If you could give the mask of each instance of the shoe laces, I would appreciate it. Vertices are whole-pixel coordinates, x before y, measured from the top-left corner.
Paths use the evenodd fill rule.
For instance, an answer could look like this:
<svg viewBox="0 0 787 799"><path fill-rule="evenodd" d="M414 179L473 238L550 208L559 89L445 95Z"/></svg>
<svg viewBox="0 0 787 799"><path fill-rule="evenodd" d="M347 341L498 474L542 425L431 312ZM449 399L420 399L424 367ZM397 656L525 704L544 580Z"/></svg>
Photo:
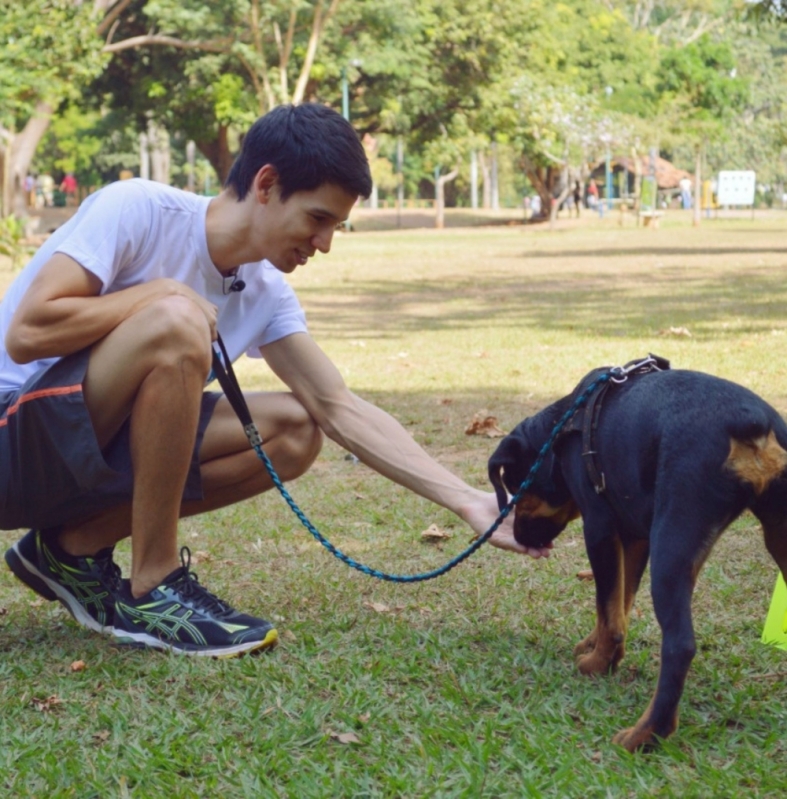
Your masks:
<svg viewBox="0 0 787 799"><path fill-rule="evenodd" d="M114 594L119 590L121 583L121 568L113 561L113 555L114 547L110 547L98 552L93 558L94 563L98 567L102 581Z"/></svg>
<svg viewBox="0 0 787 799"><path fill-rule="evenodd" d="M177 588L178 593L198 607L209 612L213 615L226 616L235 612L233 608L213 594L199 582L197 574L191 570L191 552L187 546L183 546L180 551L182 569L181 573L171 585Z"/></svg>

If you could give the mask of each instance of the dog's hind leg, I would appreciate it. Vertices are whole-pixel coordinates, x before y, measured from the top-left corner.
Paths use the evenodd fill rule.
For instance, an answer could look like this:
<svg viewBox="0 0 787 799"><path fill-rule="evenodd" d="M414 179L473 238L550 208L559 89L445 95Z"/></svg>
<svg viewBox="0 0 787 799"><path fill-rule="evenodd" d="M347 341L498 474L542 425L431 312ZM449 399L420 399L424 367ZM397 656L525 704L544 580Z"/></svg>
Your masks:
<svg viewBox="0 0 787 799"><path fill-rule="evenodd" d="M780 480L771 484L767 492L753 503L752 510L762 524L766 548L778 565L785 580L787 581L787 481Z"/></svg>
<svg viewBox="0 0 787 799"><path fill-rule="evenodd" d="M651 564L651 589L656 616L662 631L661 664L656 691L648 707L634 727L619 732L612 740L631 751L654 744L657 738L665 738L674 732L678 723L678 705L683 691L685 680L696 651L691 609L691 601L695 581L711 546L699 546L699 542L708 537L708 524L695 519L696 530L689 529L673 517L664 519L653 529Z"/></svg>

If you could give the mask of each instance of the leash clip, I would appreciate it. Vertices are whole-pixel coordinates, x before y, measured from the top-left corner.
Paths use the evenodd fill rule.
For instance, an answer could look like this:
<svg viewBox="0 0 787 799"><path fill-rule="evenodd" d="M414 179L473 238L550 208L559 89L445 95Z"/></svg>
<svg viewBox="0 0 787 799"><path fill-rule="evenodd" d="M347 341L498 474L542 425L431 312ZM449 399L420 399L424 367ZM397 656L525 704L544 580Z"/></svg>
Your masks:
<svg viewBox="0 0 787 799"><path fill-rule="evenodd" d="M254 448L261 447L263 443L263 440L255 424L252 421L252 423L245 425L243 429L253 449Z"/></svg>
<svg viewBox="0 0 787 799"><path fill-rule="evenodd" d="M615 366L610 369L611 381L618 384L622 384L628 380L629 375L636 373L645 374L654 371L662 371L669 368L669 361L663 358L650 354L642 359L629 362L622 366Z"/></svg>

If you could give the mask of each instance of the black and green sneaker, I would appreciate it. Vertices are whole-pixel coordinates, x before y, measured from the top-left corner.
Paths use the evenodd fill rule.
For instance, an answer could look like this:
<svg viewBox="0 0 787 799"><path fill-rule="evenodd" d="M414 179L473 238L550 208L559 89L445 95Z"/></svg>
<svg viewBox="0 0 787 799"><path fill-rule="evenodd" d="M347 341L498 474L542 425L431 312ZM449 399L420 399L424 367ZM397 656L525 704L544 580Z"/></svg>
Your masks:
<svg viewBox="0 0 787 799"><path fill-rule="evenodd" d="M184 546L181 553L182 566L166 577L160 585L141 597L133 598L128 582L123 584L117 597L115 612L114 634L120 644L166 650L187 655L227 658L270 647L276 644L278 637L276 629L267 621L237 612L226 603L215 596L199 583L196 575L190 571L190 551Z"/></svg>
<svg viewBox="0 0 787 799"><path fill-rule="evenodd" d="M120 586L120 569L112 559L113 548L106 548L91 556L70 556L62 551L55 541L55 531L31 530L5 553L5 560L16 577L41 596L50 601L58 600L64 605L78 623L94 631L111 633L114 621L115 594Z"/></svg>

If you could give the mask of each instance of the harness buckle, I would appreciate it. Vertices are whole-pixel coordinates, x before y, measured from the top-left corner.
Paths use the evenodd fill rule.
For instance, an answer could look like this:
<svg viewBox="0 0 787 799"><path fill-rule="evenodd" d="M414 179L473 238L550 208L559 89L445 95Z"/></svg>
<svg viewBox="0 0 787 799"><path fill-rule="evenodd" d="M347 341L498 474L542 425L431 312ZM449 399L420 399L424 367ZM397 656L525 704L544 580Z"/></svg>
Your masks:
<svg viewBox="0 0 787 799"><path fill-rule="evenodd" d="M639 360L631 361L622 366L615 366L610 369L610 381L618 384L622 384L628 380L629 375L636 374L646 374L653 371L662 371L670 369L669 360L650 354L648 356Z"/></svg>

